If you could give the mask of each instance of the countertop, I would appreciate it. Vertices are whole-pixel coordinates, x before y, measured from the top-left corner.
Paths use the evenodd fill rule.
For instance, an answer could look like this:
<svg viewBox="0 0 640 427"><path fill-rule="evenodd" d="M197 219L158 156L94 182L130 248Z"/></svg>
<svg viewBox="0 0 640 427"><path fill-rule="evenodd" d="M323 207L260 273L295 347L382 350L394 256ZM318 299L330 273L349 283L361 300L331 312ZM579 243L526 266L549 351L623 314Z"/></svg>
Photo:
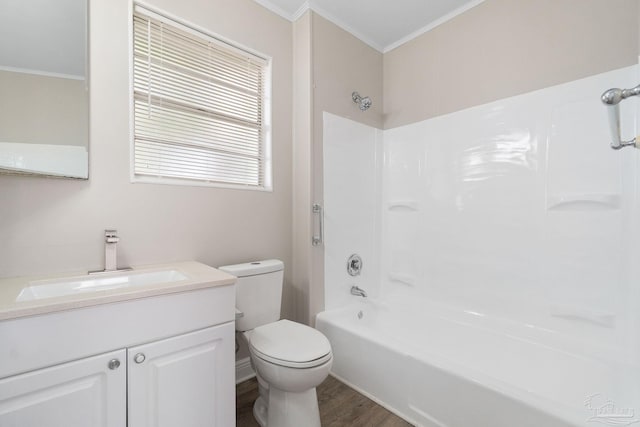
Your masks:
<svg viewBox="0 0 640 427"><path fill-rule="evenodd" d="M100 290L79 293L63 296L23 301L18 301L19 295L27 288L36 282L44 280L69 279L86 276L87 271L81 271L37 276L0 279L0 321L73 309L148 297L220 286L231 285L235 283L236 277L201 263L193 261L182 262L139 266L132 266L133 270L109 273L109 276L125 275L138 272L148 272L166 270L177 270L189 278L185 280L166 283L134 286L125 288ZM98 274L96 278L106 276Z"/></svg>

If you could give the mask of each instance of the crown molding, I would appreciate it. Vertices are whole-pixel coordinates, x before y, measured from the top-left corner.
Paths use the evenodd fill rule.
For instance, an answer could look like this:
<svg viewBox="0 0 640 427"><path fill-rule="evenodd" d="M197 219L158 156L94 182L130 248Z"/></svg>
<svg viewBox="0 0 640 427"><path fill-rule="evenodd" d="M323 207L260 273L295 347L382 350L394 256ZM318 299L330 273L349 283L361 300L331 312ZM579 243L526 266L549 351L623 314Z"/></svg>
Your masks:
<svg viewBox="0 0 640 427"><path fill-rule="evenodd" d="M295 20L294 15L290 13L278 6L273 3L269 0L252 0L255 2L276 14L292 22Z"/></svg>
<svg viewBox="0 0 640 427"><path fill-rule="evenodd" d="M374 42L370 39L354 29L335 16L328 12L317 4L317 0L309 0L309 9L331 22L342 29L348 32L360 40L374 49L382 53L384 47Z"/></svg>
<svg viewBox="0 0 640 427"><path fill-rule="evenodd" d="M486 0L472 0L423 27L396 41L386 46L382 46L362 34L345 23L341 20L318 5L318 0L306 0L294 13L290 13L268 0L253 0L257 3L280 16L292 22L296 21L304 15L309 10L311 10L357 38L374 49L382 53L386 53L443 24L461 14L477 6Z"/></svg>
<svg viewBox="0 0 640 427"><path fill-rule="evenodd" d="M310 8L309 0L306 0L292 16L292 21L296 21L302 17Z"/></svg>
<svg viewBox="0 0 640 427"><path fill-rule="evenodd" d="M397 41L386 46L381 52L386 53L408 42L433 29L443 24L461 14L477 6L486 0L472 0L438 19L421 28L398 40Z"/></svg>

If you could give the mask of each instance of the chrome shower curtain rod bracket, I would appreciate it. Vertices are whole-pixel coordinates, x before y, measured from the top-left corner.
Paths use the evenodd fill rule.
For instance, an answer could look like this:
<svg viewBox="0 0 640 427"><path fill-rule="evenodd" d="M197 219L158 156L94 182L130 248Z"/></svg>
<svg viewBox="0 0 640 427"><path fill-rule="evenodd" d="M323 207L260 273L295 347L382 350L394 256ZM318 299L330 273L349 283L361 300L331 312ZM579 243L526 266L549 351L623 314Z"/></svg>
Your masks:
<svg viewBox="0 0 640 427"><path fill-rule="evenodd" d="M640 95L640 85L630 89L625 89L613 88L606 91L602 94L601 99L604 104L608 106L609 122L611 134L613 139L611 143L611 149L618 150L625 147L632 146L636 148L640 148L640 138L637 137L627 141L622 140L621 132L620 119L619 103L623 100L630 97Z"/></svg>

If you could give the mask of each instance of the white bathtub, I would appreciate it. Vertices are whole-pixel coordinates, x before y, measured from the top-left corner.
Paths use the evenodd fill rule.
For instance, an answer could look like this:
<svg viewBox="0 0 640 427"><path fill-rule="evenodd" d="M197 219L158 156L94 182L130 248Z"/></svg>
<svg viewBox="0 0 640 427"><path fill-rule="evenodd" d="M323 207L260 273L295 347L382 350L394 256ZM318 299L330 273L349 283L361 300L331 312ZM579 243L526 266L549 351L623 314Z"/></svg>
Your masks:
<svg viewBox="0 0 640 427"><path fill-rule="evenodd" d="M365 301L342 308L318 314L316 325L331 341L334 354L332 374L414 424L429 427L565 427L607 425L640 425L640 377L637 365L633 367L598 352L598 343L574 342L550 330L520 324L422 301Z"/></svg>

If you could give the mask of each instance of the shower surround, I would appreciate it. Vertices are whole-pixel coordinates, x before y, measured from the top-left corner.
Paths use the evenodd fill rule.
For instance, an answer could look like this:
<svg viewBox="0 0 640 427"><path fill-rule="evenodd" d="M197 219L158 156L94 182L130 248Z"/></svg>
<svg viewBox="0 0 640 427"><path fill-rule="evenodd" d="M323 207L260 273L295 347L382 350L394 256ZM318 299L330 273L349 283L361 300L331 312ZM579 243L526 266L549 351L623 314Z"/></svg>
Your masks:
<svg viewBox="0 0 640 427"><path fill-rule="evenodd" d="M639 150L611 150L606 110L598 96L609 87L634 87L640 78L637 65L479 106L406 126L382 131L326 113L324 117L325 280L325 312L318 314L317 325L332 341L335 357L333 373L416 424L427 426L544 426L630 425L640 422L640 277L636 264L640 254ZM636 136L637 100L622 106L623 137ZM363 256L363 275L353 278L346 274L346 260L353 252ZM350 295L349 290L355 284L369 293L368 299Z"/></svg>

